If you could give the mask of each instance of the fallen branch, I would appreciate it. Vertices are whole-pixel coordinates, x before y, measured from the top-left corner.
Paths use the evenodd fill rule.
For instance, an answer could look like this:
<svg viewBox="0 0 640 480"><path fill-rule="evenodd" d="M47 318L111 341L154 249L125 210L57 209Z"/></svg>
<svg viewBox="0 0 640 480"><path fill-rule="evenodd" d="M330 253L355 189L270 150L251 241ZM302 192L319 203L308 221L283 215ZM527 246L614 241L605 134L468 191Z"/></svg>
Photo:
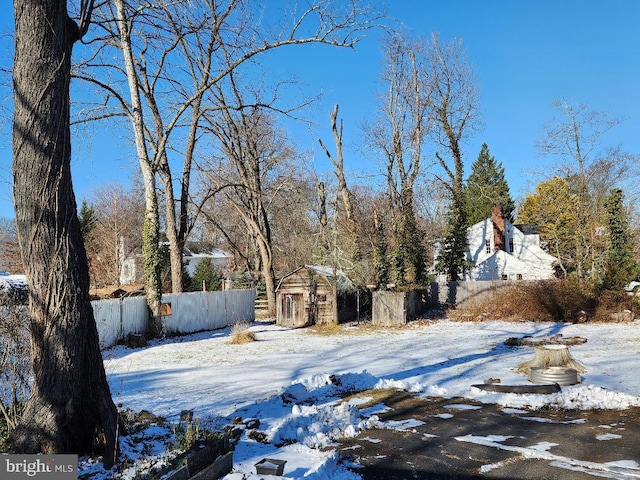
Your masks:
<svg viewBox="0 0 640 480"><path fill-rule="evenodd" d="M548 337L524 337L520 338L514 337L510 337L504 342L506 346L512 347L521 346L534 346L553 345L563 345L570 346L583 344L587 342L587 338L577 336L565 338L560 334Z"/></svg>
<svg viewBox="0 0 640 480"><path fill-rule="evenodd" d="M491 384L477 384L471 385L474 387L484 391L502 393L531 394L548 394L560 392L561 388L559 384L555 383L554 384L536 385L537 384L525 385L513 385Z"/></svg>

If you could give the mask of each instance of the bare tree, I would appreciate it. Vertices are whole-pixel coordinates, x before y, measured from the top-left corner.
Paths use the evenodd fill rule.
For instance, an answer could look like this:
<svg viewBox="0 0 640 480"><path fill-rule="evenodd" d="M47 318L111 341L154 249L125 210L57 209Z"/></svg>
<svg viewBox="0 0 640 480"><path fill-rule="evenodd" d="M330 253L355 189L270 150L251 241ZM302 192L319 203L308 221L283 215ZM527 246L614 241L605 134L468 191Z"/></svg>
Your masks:
<svg viewBox="0 0 640 480"><path fill-rule="evenodd" d="M338 183L337 187L342 201L342 209L344 213L346 226L347 236L350 246L349 250L354 261L359 259L360 255L358 244L356 222L354 215L354 201L352 192L349 190L344 171L343 140L343 124L342 120L338 123L338 105L335 105L334 109L330 114L332 132L336 150L334 157L321 139L318 140L321 146L334 168L334 173Z"/></svg>
<svg viewBox="0 0 640 480"><path fill-rule="evenodd" d="M313 0L301 10L293 8L277 29L262 25L263 6L247 0L228 0L221 2L198 0L171 2L141 2L116 0L104 5L105 53L115 43L125 61L125 70L111 58L87 61L87 64L103 69L108 66L114 76L127 75L129 93L117 89L117 82L100 82L100 87L108 94L107 111L96 114L95 118L117 114L125 114L132 122L147 195L148 225L145 230L150 237L149 246L157 237L158 222L152 219L157 206L154 189L155 174L159 174L164 190L166 231L170 246L173 291L182 291L181 262L182 248L199 214L202 202L192 205L190 194L193 161L198 152L203 113L207 110L224 107L208 103L207 93L232 72L267 51L284 46L317 43L353 48L363 30L372 27L370 13L362 8L359 0L350 0L339 5ZM79 75L86 80L95 82L95 76ZM176 163L182 163L181 174L176 174ZM173 190L179 184L179 195ZM114 18L119 19L115 24L109 21ZM156 264L151 258L147 263Z"/></svg>
<svg viewBox="0 0 640 480"><path fill-rule="evenodd" d="M71 55L74 44L84 36L89 26L93 5L93 0L82 1L79 23L68 16L66 0L15 0L16 41L14 68L14 108L13 141L14 200L18 233L29 289L31 346L33 385L21 418L10 440L15 451L25 453L89 453L99 444L105 445L103 461L108 469L117 458L117 413L105 374L92 307L90 303L88 267L71 179L70 163L71 159L69 89L71 74Z"/></svg>
<svg viewBox="0 0 640 480"><path fill-rule="evenodd" d="M302 161L297 161L292 167L289 181L285 184L281 184L280 194L270 204L270 216L272 231L274 262L274 269L278 272L287 273L302 265L311 263L311 255L315 252L317 227L313 217L308 213L313 211L316 204L316 186L317 180Z"/></svg>
<svg viewBox="0 0 640 480"><path fill-rule="evenodd" d="M394 232L394 263L395 281L399 283L422 281L424 272L424 251L418 230L414 207L414 185L420 173L423 159L422 150L428 130L427 116L428 98L426 94L426 80L422 43L397 35L390 38L384 46L386 65L383 74L383 78L387 86L387 93L380 107L380 116L377 123L369 129L368 133L372 143L382 154L386 161L386 173L388 194L392 212L394 212L393 226Z"/></svg>
<svg viewBox="0 0 640 480"><path fill-rule="evenodd" d="M96 222L91 232L90 251L91 264L95 281L102 286L111 285L120 286L120 276L125 259L139 250L141 246L141 233L144 220L144 207L137 192L127 192L121 183L110 183L98 187L92 194Z"/></svg>
<svg viewBox="0 0 640 480"><path fill-rule="evenodd" d="M273 115L268 112L269 105L260 102L259 93L250 101L245 99L251 90L242 87L237 83L235 73L230 73L228 82L220 82L213 90L216 105L225 106L207 115L207 129L217 140L216 144L221 152L217 169L207 171L207 175L215 189L224 195L244 224L246 234L256 248L257 257L255 263L265 284L269 310L273 315L276 309L275 288L275 275L273 265L273 249L269 205L275 196L286 190L286 184L290 178L287 166L295 155L284 135L275 128Z"/></svg>
<svg viewBox="0 0 640 480"><path fill-rule="evenodd" d="M458 280L466 268L465 254L468 224L464 194L464 179L463 142L479 125L478 94L472 69L467 61L461 40L455 38L449 41L442 41L433 33L427 45L427 68L425 73L428 83L428 122L430 126L430 136L437 146L436 157L440 166L446 172L442 182L449 192L451 200L447 233L445 237L438 263L439 270L446 273L450 280Z"/></svg>

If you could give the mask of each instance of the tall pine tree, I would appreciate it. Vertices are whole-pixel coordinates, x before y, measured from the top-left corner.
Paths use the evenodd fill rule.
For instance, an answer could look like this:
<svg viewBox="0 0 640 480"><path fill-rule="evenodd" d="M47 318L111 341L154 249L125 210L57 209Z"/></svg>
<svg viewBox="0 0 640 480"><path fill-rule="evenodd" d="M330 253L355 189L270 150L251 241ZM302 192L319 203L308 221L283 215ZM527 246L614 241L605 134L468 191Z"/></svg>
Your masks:
<svg viewBox="0 0 640 480"><path fill-rule="evenodd" d="M628 215L623 203L624 195L622 189L612 189L605 200L605 206L607 219L609 238L609 245L607 253L605 272L603 282L603 286L609 289L622 288L631 280L635 279L639 272L637 263L633 258L631 238L629 227Z"/></svg>
<svg viewBox="0 0 640 480"><path fill-rule="evenodd" d="M477 159L474 163L465 189L465 196L466 208L469 226L491 217L491 211L494 206L502 207L505 219L513 223L514 219L515 203L511 196L508 184L504 176L504 167L490 154L488 145L484 143Z"/></svg>

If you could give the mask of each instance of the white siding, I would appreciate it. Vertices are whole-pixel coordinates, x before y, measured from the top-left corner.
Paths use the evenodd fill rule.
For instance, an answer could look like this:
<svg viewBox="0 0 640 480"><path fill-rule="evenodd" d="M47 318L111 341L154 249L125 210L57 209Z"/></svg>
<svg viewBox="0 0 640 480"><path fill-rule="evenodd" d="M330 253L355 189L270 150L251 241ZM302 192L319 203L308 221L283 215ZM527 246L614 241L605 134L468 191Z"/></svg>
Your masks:
<svg viewBox="0 0 640 480"><path fill-rule="evenodd" d="M554 274L553 264L558 260L540 247L540 239L538 234L526 235L505 219L505 244L508 252L502 251L494 252L493 221L489 218L474 225L469 229L467 258L474 266L467 275L469 280L500 280L504 278L511 279L535 280L553 278ZM486 244L488 240L490 247L490 253L486 252ZM513 252L509 251L513 244Z"/></svg>

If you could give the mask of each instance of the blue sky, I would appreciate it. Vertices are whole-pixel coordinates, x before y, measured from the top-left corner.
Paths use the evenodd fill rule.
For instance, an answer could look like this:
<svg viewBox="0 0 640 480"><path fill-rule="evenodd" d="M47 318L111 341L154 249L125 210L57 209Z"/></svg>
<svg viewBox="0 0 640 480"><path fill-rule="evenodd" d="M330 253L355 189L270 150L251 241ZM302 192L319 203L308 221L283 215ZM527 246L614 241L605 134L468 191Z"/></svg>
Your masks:
<svg viewBox="0 0 640 480"><path fill-rule="evenodd" d="M542 137L544 124L555 114L550 103L560 97L576 103L588 103L593 110L605 111L626 120L604 137L605 145L620 145L629 153L640 153L640 2L633 0L594 1L590 0L483 0L397 0L388 2L388 13L414 35L428 36L434 30L445 40L454 36L461 38L476 76L484 127L463 146L464 160L468 168L475 160L483 142L488 144L492 155L503 164L513 197L521 198L542 179L532 175L532 171L549 171L549 160L538 155L534 144ZM382 61L379 40L381 34L369 33L352 51L318 46L286 49L278 53L270 64L275 73L295 75L310 95L322 91L322 98L310 112L314 123L309 127L298 125L291 130L292 138L300 148L307 150L316 170L323 171L330 167L318 147L319 136L332 147L328 113L338 103L345 127L346 166L350 182L357 183L380 170L374 158L363 154L362 122L374 118ZM102 183L118 180L127 185L137 166L125 129L118 134L109 128L93 127L89 142L75 143L72 165L78 203ZM0 88L2 103L0 126L0 216L13 216L10 186L11 144L8 108L11 96L10 84L1 83ZM5 14L0 20L0 32L13 30L13 18ZM6 37L0 41L0 57L5 62L8 42Z"/></svg>

